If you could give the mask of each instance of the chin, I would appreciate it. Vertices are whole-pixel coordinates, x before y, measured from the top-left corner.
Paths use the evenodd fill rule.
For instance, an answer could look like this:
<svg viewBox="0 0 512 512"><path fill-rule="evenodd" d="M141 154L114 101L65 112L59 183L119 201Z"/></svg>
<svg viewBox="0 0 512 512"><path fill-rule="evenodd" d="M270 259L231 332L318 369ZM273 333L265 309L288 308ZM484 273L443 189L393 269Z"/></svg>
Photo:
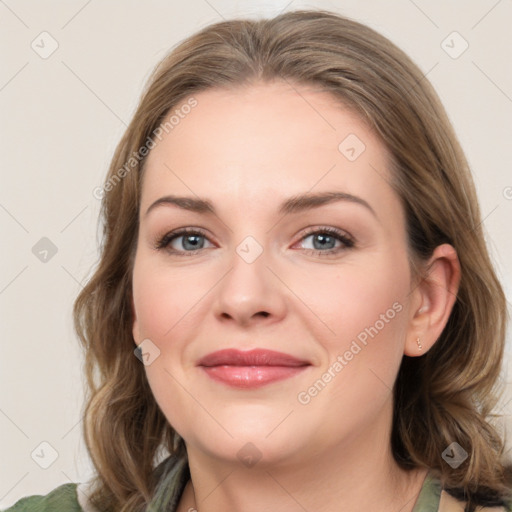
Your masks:
<svg viewBox="0 0 512 512"><path fill-rule="evenodd" d="M206 454L213 459L222 460L229 464L235 464L250 469L256 466L260 469L268 467L291 464L296 460L303 463L304 449L310 442L302 429L294 425L276 427L283 418L282 416L278 421L274 421L270 427L266 422L260 423L242 421L225 424L225 428L233 437L229 436L223 429L218 428L213 436L210 429L204 432L191 433L194 439L193 444L197 450Z"/></svg>

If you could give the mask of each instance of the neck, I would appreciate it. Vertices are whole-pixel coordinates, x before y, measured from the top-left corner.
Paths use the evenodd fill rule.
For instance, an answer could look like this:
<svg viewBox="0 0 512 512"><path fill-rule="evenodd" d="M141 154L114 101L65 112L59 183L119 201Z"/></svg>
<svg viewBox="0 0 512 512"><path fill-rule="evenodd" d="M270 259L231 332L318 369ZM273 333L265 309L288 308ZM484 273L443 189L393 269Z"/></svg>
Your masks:
<svg viewBox="0 0 512 512"><path fill-rule="evenodd" d="M318 512L358 512L362 510L378 510L382 512L412 512L427 473L425 469L406 471L399 467L392 456L389 440L389 429L380 433L370 429L328 450L322 450L315 455L293 463L274 465L257 463L251 467L245 467L238 462L213 460L200 451L187 446L191 477L182 496L177 512L217 512L225 510L235 510L247 512L277 511L294 512L314 510Z"/></svg>

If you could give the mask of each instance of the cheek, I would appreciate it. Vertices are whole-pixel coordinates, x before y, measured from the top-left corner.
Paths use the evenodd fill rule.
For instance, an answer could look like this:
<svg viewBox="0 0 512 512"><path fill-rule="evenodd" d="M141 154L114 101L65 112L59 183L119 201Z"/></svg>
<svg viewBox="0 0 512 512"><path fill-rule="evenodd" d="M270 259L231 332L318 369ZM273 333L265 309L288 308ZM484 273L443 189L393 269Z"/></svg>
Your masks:
<svg viewBox="0 0 512 512"><path fill-rule="evenodd" d="M343 429L346 435L358 425L371 424L390 400L395 379L402 359L407 321L407 309L405 300L408 292L407 275L389 270L396 267L368 267L361 268L346 268L330 279L317 280L317 287L310 287L311 309L319 312L322 322L312 322L309 327L316 331L316 339L322 341L324 358L316 373L305 384L298 399L305 414L314 410L321 411L318 415L324 418L326 436L339 436ZM303 289L312 283L303 281Z"/></svg>
<svg viewBox="0 0 512 512"><path fill-rule="evenodd" d="M329 390L323 395L349 407L361 405L363 400L376 403L383 400L393 385L403 354L408 322L407 301L409 290L409 278L407 262L394 256L377 258L373 255L366 264L347 264L335 272L326 270L301 276L300 296L307 298L306 303L317 316L311 316L309 329L322 344L323 360L316 377L321 379ZM324 375L330 369L331 375ZM322 382L317 388L322 389Z"/></svg>
<svg viewBox="0 0 512 512"><path fill-rule="evenodd" d="M381 265L376 259L367 265L346 265L336 270L321 268L316 272L302 273L294 278L295 282L294 290L314 315L316 325L315 330L319 338L324 340L327 349L341 349L352 340L357 339L363 343L377 336L382 337L391 336L401 331L407 316L403 313L409 288L408 273L396 269L405 268L398 262L388 265L383 261Z"/></svg>
<svg viewBox="0 0 512 512"><path fill-rule="evenodd" d="M141 260L135 264L133 276L133 296L139 336L143 339L147 338L151 339L157 344L161 344L164 339L178 339L176 333L183 330L190 321L192 309L201 299L204 294L204 289L199 286L199 277L195 274L178 269L160 268L157 263L151 264L150 259Z"/></svg>
<svg viewBox="0 0 512 512"><path fill-rule="evenodd" d="M158 354L145 369L148 382L157 403L171 425L182 436L190 436L190 425L194 425L194 415L199 414L189 396L179 384L185 382L185 377L182 356L188 340L193 336L193 305L197 303L204 294L198 287L198 279L191 274L184 278L184 272L179 270L159 267L158 262L141 258L135 262L133 277L133 292L136 321L137 343L148 338L156 347L153 353Z"/></svg>

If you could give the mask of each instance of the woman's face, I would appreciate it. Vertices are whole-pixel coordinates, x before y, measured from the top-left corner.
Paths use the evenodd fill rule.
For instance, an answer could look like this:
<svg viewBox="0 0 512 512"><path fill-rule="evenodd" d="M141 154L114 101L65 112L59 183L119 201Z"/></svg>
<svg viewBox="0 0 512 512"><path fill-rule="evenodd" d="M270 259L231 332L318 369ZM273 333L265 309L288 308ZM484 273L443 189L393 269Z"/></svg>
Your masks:
<svg viewBox="0 0 512 512"><path fill-rule="evenodd" d="M389 184L388 156L382 144L355 115L341 108L329 94L278 82L231 90L210 90L194 95L197 105L179 118L151 151L147 159L142 191L138 243L133 272L134 339L147 355L145 368L152 391L163 413L185 441L189 452L245 464L250 460L273 463L291 463L365 439L388 441L392 407L392 389L411 329L413 302L404 215L399 198ZM281 361L273 369L259 361L254 368L232 363L207 368L199 363L208 354L224 349L277 351L297 358L304 366L292 367ZM208 201L215 212L198 206L199 201ZM326 201L325 194L340 194L336 200ZM191 233L172 236L186 227ZM174 203L169 196L188 198Z"/></svg>

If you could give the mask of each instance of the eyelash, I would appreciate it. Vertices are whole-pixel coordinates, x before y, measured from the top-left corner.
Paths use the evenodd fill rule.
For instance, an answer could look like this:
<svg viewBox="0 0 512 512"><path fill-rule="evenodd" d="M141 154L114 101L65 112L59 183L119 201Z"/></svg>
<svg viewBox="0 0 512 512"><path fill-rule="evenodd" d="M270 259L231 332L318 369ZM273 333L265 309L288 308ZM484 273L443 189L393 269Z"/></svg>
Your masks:
<svg viewBox="0 0 512 512"><path fill-rule="evenodd" d="M327 234L335 238L343 243L345 247L340 247L323 251L314 249L304 249L308 254L312 254L320 256L329 256L354 247L355 243L353 239L340 230L330 227L315 227L313 228L308 228L300 240L301 241L309 236L319 234ZM200 229L185 228L172 232L168 233L158 240L154 247L158 250L165 250L177 256L193 256L203 249L198 249L191 251L179 251L169 248L169 244L175 239L185 235L198 235L207 238L206 234Z"/></svg>

